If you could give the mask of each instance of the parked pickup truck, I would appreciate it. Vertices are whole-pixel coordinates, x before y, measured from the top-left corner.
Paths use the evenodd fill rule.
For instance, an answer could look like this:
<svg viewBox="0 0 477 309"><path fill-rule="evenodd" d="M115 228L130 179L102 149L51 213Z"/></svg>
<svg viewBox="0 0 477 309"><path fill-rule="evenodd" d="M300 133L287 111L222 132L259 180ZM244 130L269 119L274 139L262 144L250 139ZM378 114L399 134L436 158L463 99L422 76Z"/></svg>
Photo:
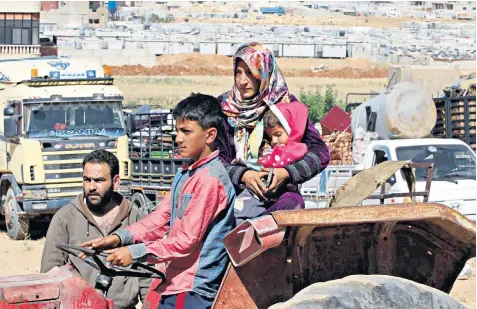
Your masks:
<svg viewBox="0 0 477 309"><path fill-rule="evenodd" d="M476 159L475 154L469 146L462 141L454 139L421 138L423 139L403 139L371 141L365 151L363 163L359 165L342 165L330 166L308 182L302 184L300 191L305 199L307 208L322 208L327 207L329 198L334 194L339 187L361 170L367 169L387 160L409 160L415 163L433 163L432 179L429 197L429 202L444 204L460 212L472 220L476 221ZM387 182L387 193L405 193L408 189L406 183L401 172L396 172ZM423 191L428 173L427 169L418 167L415 171L416 177L416 191ZM390 198L385 200L384 204L402 203L411 202L410 197ZM374 195L363 201L362 205L376 204L380 190L377 190Z"/></svg>

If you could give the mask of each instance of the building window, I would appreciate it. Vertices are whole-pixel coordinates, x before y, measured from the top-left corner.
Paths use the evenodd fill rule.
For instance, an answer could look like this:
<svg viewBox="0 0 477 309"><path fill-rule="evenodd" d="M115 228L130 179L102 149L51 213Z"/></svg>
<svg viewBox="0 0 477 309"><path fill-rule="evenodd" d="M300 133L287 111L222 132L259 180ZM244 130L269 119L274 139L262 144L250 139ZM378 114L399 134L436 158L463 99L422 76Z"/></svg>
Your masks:
<svg viewBox="0 0 477 309"><path fill-rule="evenodd" d="M462 8L464 11L468 9L465 7Z"/></svg>
<svg viewBox="0 0 477 309"><path fill-rule="evenodd" d="M22 39L21 41L22 35L22 28L13 28L12 44L17 45L21 45L22 43Z"/></svg>
<svg viewBox="0 0 477 309"><path fill-rule="evenodd" d="M0 45L39 45L39 13L0 13Z"/></svg>

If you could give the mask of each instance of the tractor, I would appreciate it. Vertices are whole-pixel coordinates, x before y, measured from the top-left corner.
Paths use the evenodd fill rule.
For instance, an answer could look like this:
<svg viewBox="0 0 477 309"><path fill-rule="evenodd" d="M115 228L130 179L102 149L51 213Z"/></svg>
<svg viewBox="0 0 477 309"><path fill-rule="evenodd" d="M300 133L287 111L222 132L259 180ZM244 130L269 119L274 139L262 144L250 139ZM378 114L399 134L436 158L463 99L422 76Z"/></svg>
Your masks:
<svg viewBox="0 0 477 309"><path fill-rule="evenodd" d="M330 200L327 208L281 211L246 221L226 235L223 240L231 261L223 279L212 308L216 309L269 308L274 309L301 308L466 308L448 295L467 260L475 256L476 238L475 223L448 206L427 202L431 179L427 179L425 192L414 191L414 168L412 162L388 161L357 174L342 186ZM68 244L56 244L69 254L87 253L87 264L99 270L96 284L93 288L75 274L69 265L52 269L48 273L0 278L0 309L20 308L113 309L113 303L104 296L114 275L158 278L158 284L168 275L138 262L127 268L106 265L104 253ZM386 205L360 206L361 201L374 195L381 201L392 196L385 191L385 181L396 172L402 172L409 187L410 203ZM157 308L160 297L153 284L143 305L144 309Z"/></svg>

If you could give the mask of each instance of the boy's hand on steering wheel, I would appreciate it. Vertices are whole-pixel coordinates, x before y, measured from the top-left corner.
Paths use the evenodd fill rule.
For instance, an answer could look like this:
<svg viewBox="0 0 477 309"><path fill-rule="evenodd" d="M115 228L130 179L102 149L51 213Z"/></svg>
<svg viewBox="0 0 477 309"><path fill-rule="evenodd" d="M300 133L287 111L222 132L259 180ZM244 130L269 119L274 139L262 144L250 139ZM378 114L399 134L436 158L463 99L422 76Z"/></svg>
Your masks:
<svg viewBox="0 0 477 309"><path fill-rule="evenodd" d="M118 235L109 235L108 236L94 239L82 243L80 246L92 249L108 249L115 248L121 245L121 241Z"/></svg>
<svg viewBox="0 0 477 309"><path fill-rule="evenodd" d="M90 249L106 249L115 248L121 245L121 241L118 235L110 235L108 236L94 239L81 243L80 246L83 247ZM79 256L81 259L85 259L87 257L84 253L80 253Z"/></svg>
<svg viewBox="0 0 477 309"><path fill-rule="evenodd" d="M128 247L126 246L127 247L122 247L114 249L112 249L104 251L105 253L110 254L107 258L107 262L109 262L113 265L121 266L125 267L130 265L131 263L132 265L132 257Z"/></svg>

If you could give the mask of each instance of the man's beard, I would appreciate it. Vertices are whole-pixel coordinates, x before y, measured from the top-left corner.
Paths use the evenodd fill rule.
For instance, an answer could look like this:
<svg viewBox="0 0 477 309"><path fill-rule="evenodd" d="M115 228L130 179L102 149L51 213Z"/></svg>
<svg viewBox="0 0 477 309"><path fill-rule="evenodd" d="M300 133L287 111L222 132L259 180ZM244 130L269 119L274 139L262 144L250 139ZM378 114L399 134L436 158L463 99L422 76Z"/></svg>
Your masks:
<svg viewBox="0 0 477 309"><path fill-rule="evenodd" d="M113 197L114 191L114 187L112 186L111 185L110 189L105 192L103 196L97 193L89 194L88 195L85 191L84 194L86 198L86 203L88 207L89 208L93 210L98 212L102 212L111 201ZM100 198L93 201L89 200L88 196L95 196Z"/></svg>

